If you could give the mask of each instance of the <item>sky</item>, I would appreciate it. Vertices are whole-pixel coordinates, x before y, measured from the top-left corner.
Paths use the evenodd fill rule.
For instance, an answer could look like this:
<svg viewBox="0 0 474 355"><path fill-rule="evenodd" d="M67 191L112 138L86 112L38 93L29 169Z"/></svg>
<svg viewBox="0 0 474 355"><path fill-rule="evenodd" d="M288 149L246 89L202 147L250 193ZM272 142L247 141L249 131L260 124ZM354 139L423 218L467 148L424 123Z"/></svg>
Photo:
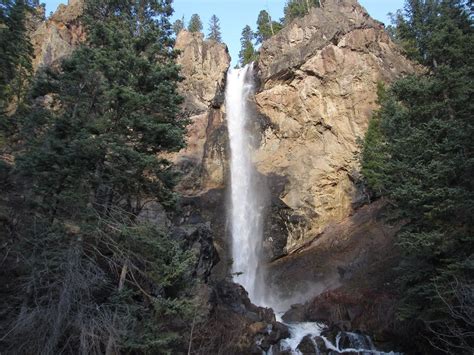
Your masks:
<svg viewBox="0 0 474 355"><path fill-rule="evenodd" d="M175 12L173 16L173 21L184 16L186 24L193 13L199 14L203 23L204 31L207 35L210 17L215 14L220 20L223 42L227 44L234 64L236 64L238 59L238 53L240 49L240 42L241 32L244 26L248 24L255 30L257 17L260 10L264 9L269 12L273 19L280 19L283 15L283 10L286 0L174 0L174 6ZM364 6L371 16L376 19L387 24L391 23L390 22L387 14L402 8L405 0L359 0L359 3ZM67 0L43 0L46 4L46 13L48 14L56 9L60 3L67 3Z"/></svg>

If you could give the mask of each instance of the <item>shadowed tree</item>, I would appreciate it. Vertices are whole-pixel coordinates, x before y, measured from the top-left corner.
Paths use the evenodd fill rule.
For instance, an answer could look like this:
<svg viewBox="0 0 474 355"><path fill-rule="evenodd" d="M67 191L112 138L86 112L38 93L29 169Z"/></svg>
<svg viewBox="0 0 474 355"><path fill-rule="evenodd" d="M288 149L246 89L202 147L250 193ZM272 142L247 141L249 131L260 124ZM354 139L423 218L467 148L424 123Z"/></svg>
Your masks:
<svg viewBox="0 0 474 355"><path fill-rule="evenodd" d="M1 120L0 127L5 127L7 118L4 114L11 109L10 104L16 107L20 106L27 88L27 84L32 74L32 69L31 58L33 54L33 49L26 32L26 20L28 12L33 11L29 1L21 0L15 1L2 1L0 8L0 110Z"/></svg>
<svg viewBox="0 0 474 355"><path fill-rule="evenodd" d="M284 8L284 20L285 24L287 24L297 17L301 17L306 15L312 7L321 7L320 0L287 0L286 4Z"/></svg>
<svg viewBox="0 0 474 355"><path fill-rule="evenodd" d="M172 27L175 34L177 36L181 30L183 30L185 26L185 23L184 16L180 19L178 19L174 22Z"/></svg>
<svg viewBox="0 0 474 355"><path fill-rule="evenodd" d="M408 0L404 12L398 12L392 35L405 49L408 55L428 68L425 73L406 77L394 83L391 89L379 96L381 108L370 124L362 154L362 171L369 186L390 201L393 207L391 215L404 221L404 226L398 236L398 244L402 252L398 281L401 298L398 311L399 318L420 335L414 339L420 353L433 353L472 354L474 349L473 318L474 314L473 269L474 245L474 187L472 177L474 173L474 127L473 123L474 31L471 1L449 0Z"/></svg>
<svg viewBox="0 0 474 355"><path fill-rule="evenodd" d="M144 0L136 1L90 0L85 2L83 21L88 39L62 62L59 70L47 69L39 73L33 84L22 111L15 114L19 138L15 142L15 156L6 181L13 191L9 195L8 207L17 224L4 233L3 218L0 224L0 260L14 258L22 262L8 263L10 268L0 270L2 281L8 273L13 286L0 298L10 306L0 319L0 330L8 329L0 341L0 352L27 354L51 354L184 353L186 348L191 298L193 255L184 249L183 240L170 237L166 227L140 218L143 209L153 203L171 211L175 201L173 189L177 181L170 164L161 154L182 149L187 121L180 115L182 99L176 91L180 79L169 20L172 13L171 0ZM46 94L54 103L54 109L41 105Z"/></svg>

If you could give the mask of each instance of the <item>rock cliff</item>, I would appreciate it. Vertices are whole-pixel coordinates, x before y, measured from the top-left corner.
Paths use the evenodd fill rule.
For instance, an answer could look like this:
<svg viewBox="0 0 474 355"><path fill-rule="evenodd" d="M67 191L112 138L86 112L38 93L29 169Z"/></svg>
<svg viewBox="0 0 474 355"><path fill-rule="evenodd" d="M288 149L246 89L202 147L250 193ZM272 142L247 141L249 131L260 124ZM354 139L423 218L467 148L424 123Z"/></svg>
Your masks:
<svg viewBox="0 0 474 355"><path fill-rule="evenodd" d="M180 92L184 99L183 114L189 118L190 122L187 135L187 147L177 154L170 156L171 160L176 163L183 176L179 189L185 195L198 194L213 188L222 188L225 183L225 177L227 169L227 145L223 106L226 74L230 64L230 57L226 45L210 40L204 40L203 33L192 33L182 29L177 37L175 47L180 52L177 61L181 68L181 74L184 79L180 84Z"/></svg>
<svg viewBox="0 0 474 355"><path fill-rule="evenodd" d="M286 251L292 252L316 237L330 224L339 222L353 213L353 208L363 197L357 187L358 173L357 154L359 150L357 138L363 138L373 111L377 108L377 86L379 82L386 83L416 70L390 39L382 24L370 18L365 9L354 0L325 0L321 8L313 8L307 16L296 20L262 45L258 64L261 83L261 88L255 98L258 109L267 121L260 145L254 156L259 171L263 174L281 177L287 180L278 197L283 205L290 208L294 223L287 223L286 234L272 237L281 240L287 238Z"/></svg>
<svg viewBox="0 0 474 355"><path fill-rule="evenodd" d="M30 37L34 50L33 66L35 70L43 66L55 66L64 58L71 54L73 50L77 45L85 40L85 33L84 28L79 19L83 12L84 4L83 0L70 0L68 6L60 4L54 14L45 21L40 22L32 29ZM44 11L41 6L37 10Z"/></svg>

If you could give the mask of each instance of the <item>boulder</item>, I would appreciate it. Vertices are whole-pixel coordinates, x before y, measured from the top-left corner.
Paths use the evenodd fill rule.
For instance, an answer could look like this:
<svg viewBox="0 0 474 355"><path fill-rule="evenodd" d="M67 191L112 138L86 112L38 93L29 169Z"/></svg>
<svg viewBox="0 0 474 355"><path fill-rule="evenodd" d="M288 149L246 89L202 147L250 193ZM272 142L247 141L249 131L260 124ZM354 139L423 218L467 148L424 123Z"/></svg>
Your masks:
<svg viewBox="0 0 474 355"><path fill-rule="evenodd" d="M297 350L299 350L301 354L306 355L312 355L317 353L317 350L313 339L311 335L306 335L301 341L297 348Z"/></svg>

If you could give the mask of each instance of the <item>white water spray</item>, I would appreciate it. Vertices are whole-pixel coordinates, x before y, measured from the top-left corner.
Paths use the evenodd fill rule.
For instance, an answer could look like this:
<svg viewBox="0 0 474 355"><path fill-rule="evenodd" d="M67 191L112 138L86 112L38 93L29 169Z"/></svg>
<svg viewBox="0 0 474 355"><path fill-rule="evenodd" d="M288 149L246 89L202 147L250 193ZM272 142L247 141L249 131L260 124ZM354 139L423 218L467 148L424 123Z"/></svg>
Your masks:
<svg viewBox="0 0 474 355"><path fill-rule="evenodd" d="M232 69L228 71L226 94L226 108L231 155L230 163L231 177L231 214L232 253L233 261L232 271L234 275L234 280L242 285L247 291L252 302L262 306L263 300L263 278L259 268L259 263L263 229L263 205L261 195L257 187L257 175L251 159L251 134L248 128L251 117L249 105L249 100L254 91L253 82L253 66L250 64L241 69Z"/></svg>

